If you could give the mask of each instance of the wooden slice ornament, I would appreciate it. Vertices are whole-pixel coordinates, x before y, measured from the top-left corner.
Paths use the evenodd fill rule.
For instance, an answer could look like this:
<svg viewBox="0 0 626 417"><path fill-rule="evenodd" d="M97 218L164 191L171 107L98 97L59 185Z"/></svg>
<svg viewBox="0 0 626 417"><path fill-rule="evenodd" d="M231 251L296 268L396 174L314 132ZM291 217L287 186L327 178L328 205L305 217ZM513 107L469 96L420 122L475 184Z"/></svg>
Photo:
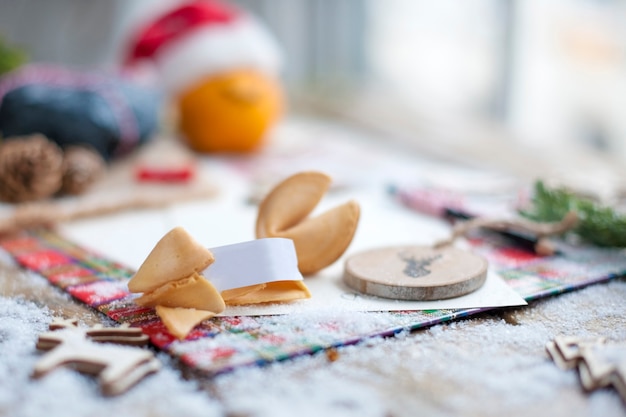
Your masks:
<svg viewBox="0 0 626 417"><path fill-rule="evenodd" d="M543 238L570 230L578 221L576 213L568 213L562 221L553 223L537 223L522 219L499 219L479 218L455 224L449 237L430 246L404 246L375 249L353 255L346 260L343 279L348 286L364 294L400 300L421 301L441 300L466 295L480 288L486 280L488 263L483 257L453 246L455 240L468 234L472 230L482 228L498 231L515 230L535 235L540 243ZM546 244L541 247L551 246Z"/></svg>
<svg viewBox="0 0 626 417"><path fill-rule="evenodd" d="M450 246L436 248L428 246L400 246L369 250L353 255L346 260L343 279L346 284L361 293L390 299L421 301L446 299L460 296L473 292L484 284L489 263L481 256Z"/></svg>

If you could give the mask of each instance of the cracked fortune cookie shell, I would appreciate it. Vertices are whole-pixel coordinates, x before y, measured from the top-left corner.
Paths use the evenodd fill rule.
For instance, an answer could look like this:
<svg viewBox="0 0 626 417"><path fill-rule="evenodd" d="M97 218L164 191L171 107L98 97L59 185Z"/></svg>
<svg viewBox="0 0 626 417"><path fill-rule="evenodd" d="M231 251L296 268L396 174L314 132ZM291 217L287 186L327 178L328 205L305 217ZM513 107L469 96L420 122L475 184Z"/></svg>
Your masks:
<svg viewBox="0 0 626 417"><path fill-rule="evenodd" d="M135 274L128 283L128 287L131 292L142 292L146 293L154 291L158 288L171 282L185 278L208 267L214 260L212 253L193 239L186 230L181 227L176 227L161 238Z"/></svg>
<svg viewBox="0 0 626 417"><path fill-rule="evenodd" d="M332 179L324 173L311 171L298 173L289 177L273 188L260 204L256 224L256 238L279 237L293 239L298 260L298 268L303 275L310 275L335 262L344 252L351 242L357 227L360 214L360 206L354 201L349 201L314 217L308 217L328 190Z"/></svg>

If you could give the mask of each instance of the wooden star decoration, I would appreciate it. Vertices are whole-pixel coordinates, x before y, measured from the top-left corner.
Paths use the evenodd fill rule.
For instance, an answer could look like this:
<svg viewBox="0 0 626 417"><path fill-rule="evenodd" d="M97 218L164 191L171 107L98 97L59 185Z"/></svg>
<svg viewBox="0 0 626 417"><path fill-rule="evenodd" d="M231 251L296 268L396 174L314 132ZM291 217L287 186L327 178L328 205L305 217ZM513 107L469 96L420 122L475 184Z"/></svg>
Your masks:
<svg viewBox="0 0 626 417"><path fill-rule="evenodd" d="M611 386L618 392L622 399L626 404L626 342L614 343L608 343L605 338L595 338L589 339L567 336L559 336L546 345L546 350L558 367L565 370L577 368L581 384L586 391L590 391Z"/></svg>
<svg viewBox="0 0 626 417"><path fill-rule="evenodd" d="M600 345L606 342L606 338L583 338L572 336L559 336L546 345L546 349L557 366L561 369L566 370L571 369L577 366L582 357L582 351L587 348L596 345Z"/></svg>
<svg viewBox="0 0 626 417"><path fill-rule="evenodd" d="M49 327L51 331L41 334L36 345L38 349L48 351L36 364L32 376L36 378L40 378L60 366L69 366L83 373L97 375L102 391L106 395L117 395L123 393L146 376L160 369L160 364L151 351L144 349L138 349L130 346L140 346L148 344L148 337L142 333L141 329L124 326L113 328L105 328L99 325L88 328L78 328L76 320L54 319Z"/></svg>

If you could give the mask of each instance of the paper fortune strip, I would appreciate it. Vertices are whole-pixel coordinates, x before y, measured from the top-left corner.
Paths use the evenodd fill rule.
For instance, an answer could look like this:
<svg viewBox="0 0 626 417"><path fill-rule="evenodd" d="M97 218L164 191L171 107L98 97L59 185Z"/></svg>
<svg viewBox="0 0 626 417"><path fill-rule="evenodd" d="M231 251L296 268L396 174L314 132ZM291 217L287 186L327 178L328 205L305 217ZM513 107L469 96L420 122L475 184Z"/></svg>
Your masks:
<svg viewBox="0 0 626 417"><path fill-rule="evenodd" d="M210 250L216 260L210 266L201 272L220 292L232 289L260 284L281 281L302 281L303 277L297 266L298 262L293 241L285 238L264 238L246 242L212 248Z"/></svg>

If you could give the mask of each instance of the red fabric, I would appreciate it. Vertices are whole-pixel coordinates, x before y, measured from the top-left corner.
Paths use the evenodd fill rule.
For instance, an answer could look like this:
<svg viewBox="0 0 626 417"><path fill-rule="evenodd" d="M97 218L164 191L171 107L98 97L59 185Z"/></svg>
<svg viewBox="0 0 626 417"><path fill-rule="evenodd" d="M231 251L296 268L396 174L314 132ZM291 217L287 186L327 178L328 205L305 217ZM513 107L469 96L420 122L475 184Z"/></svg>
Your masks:
<svg viewBox="0 0 626 417"><path fill-rule="evenodd" d="M233 7L214 0L207 0L188 3L175 8L140 30L135 40L131 45L131 49L127 57L127 65L141 58L149 58L155 55L160 48L173 40L180 38L196 28L207 25L218 24L226 24L235 20L238 13Z"/></svg>
<svg viewBox="0 0 626 417"><path fill-rule="evenodd" d="M136 178L142 182L190 182L194 176L195 170L191 167L156 168L152 167L139 167L136 172Z"/></svg>

